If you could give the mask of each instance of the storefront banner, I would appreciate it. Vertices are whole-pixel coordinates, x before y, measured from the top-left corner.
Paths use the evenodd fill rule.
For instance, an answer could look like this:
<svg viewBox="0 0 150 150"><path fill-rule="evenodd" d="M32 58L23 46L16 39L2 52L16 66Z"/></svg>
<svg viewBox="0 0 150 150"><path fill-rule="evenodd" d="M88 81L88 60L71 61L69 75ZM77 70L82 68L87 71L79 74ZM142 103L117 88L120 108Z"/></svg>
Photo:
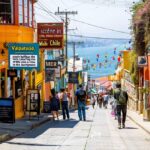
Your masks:
<svg viewBox="0 0 150 150"><path fill-rule="evenodd" d="M79 75L79 73L77 72L68 72L68 76L69 80L68 78L68 83L79 83L78 79Z"/></svg>
<svg viewBox="0 0 150 150"><path fill-rule="evenodd" d="M63 43L64 39L62 38L64 37L63 32L64 34L63 29L64 31L63 23L38 23L38 42L40 46L40 48L49 49L63 49L64 44Z"/></svg>
<svg viewBox="0 0 150 150"><path fill-rule="evenodd" d="M34 69L39 70L39 45L36 43L10 43L9 45L8 43L9 55L9 68L12 69L23 70L21 69L30 70Z"/></svg>

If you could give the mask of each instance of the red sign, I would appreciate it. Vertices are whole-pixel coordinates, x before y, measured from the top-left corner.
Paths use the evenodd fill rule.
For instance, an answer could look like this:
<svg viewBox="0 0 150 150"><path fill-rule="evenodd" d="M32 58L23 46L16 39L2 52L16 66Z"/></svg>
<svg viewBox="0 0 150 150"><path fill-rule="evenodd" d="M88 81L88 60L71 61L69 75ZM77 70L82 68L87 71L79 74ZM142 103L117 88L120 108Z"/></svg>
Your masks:
<svg viewBox="0 0 150 150"><path fill-rule="evenodd" d="M38 41L40 48L51 49L63 49L63 23L38 23Z"/></svg>

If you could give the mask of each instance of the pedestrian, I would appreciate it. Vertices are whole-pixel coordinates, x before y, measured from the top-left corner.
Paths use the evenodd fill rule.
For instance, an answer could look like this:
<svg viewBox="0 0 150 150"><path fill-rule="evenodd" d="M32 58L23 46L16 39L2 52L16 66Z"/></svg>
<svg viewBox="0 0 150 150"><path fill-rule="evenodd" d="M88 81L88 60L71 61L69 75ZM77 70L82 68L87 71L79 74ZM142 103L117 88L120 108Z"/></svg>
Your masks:
<svg viewBox="0 0 150 150"><path fill-rule="evenodd" d="M116 99L117 109L118 126L119 129L121 129L121 124L123 129L124 128L125 128L126 115L127 111L127 106L128 96L127 92L122 90L121 88L121 84L119 83L116 84L116 89L114 91L114 98ZM121 118L122 115L122 120Z"/></svg>
<svg viewBox="0 0 150 150"><path fill-rule="evenodd" d="M93 109L94 109L96 101L96 96L93 94L92 93L91 100L91 101Z"/></svg>
<svg viewBox="0 0 150 150"><path fill-rule="evenodd" d="M103 97L100 93L98 97L98 102L99 108L102 108L103 98Z"/></svg>
<svg viewBox="0 0 150 150"><path fill-rule="evenodd" d="M63 119L65 120L67 116L67 119L71 118L70 117L69 113L68 100L67 94L65 89L63 87L61 90L62 93L61 94L62 108Z"/></svg>
<svg viewBox="0 0 150 150"><path fill-rule="evenodd" d="M106 110L107 108L109 97L107 91L103 96L103 105Z"/></svg>
<svg viewBox="0 0 150 150"><path fill-rule="evenodd" d="M86 113L85 109L86 103L86 94L85 90L84 90L82 85L79 85L79 89L77 90L75 96L76 94L76 98L78 106L78 112L79 120L82 120L82 117L85 122L86 120Z"/></svg>
<svg viewBox="0 0 150 150"><path fill-rule="evenodd" d="M53 119L54 121L56 116L59 121L59 115L58 111L60 107L60 103L58 98L56 96L55 89L51 89L51 93L52 95L50 99L50 107L53 117Z"/></svg>

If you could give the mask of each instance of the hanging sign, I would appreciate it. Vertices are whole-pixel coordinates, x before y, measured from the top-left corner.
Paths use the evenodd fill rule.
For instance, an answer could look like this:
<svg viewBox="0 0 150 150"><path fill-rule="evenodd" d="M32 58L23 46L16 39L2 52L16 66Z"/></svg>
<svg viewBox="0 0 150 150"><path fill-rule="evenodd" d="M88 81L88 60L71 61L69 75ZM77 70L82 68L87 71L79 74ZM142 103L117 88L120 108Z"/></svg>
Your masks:
<svg viewBox="0 0 150 150"><path fill-rule="evenodd" d="M55 79L55 70L54 69L52 70L45 70L45 82L54 81Z"/></svg>
<svg viewBox="0 0 150 150"><path fill-rule="evenodd" d="M56 60L45 60L45 69L47 70L53 68L58 68L58 61Z"/></svg>
<svg viewBox="0 0 150 150"><path fill-rule="evenodd" d="M147 64L147 56L138 56L138 66L141 67L147 66L148 62Z"/></svg>
<svg viewBox="0 0 150 150"><path fill-rule="evenodd" d="M39 45L36 43L11 43L8 45L9 53L9 68L12 69L23 70L21 69L30 70L34 69L39 70Z"/></svg>
<svg viewBox="0 0 150 150"><path fill-rule="evenodd" d="M14 99L12 98L0 98L0 122L7 123L14 123L15 121L15 112Z"/></svg>
<svg viewBox="0 0 150 150"><path fill-rule="evenodd" d="M13 77L17 77L17 70L15 69L11 69L7 70L7 76L13 78Z"/></svg>
<svg viewBox="0 0 150 150"><path fill-rule="evenodd" d="M38 23L38 42L40 46L40 48L49 49L63 49L64 44L63 43L64 39L63 41L64 36L63 33L63 23Z"/></svg>
<svg viewBox="0 0 150 150"><path fill-rule="evenodd" d="M79 73L77 72L68 72L68 78L69 76L68 83L79 83L78 79L79 75Z"/></svg>

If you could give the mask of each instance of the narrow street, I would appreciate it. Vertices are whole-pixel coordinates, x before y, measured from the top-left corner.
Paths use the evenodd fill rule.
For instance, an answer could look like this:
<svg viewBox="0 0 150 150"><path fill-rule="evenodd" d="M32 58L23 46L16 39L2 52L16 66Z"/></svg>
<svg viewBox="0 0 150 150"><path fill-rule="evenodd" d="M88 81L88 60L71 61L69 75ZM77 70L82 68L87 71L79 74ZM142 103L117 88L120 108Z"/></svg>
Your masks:
<svg viewBox="0 0 150 150"><path fill-rule="evenodd" d="M110 113L110 109L99 109L98 107L93 110L91 106L87 109L87 122L78 121L77 111L71 113L71 118L73 119L63 121L61 117L60 121L49 122L21 136L4 143L0 144L0 149L9 150L33 150L37 149L46 150L57 150L55 149L62 150L150 150L150 135L148 134L138 126L131 121L131 120L127 118L126 127L125 129L117 129L117 121L112 117Z"/></svg>

